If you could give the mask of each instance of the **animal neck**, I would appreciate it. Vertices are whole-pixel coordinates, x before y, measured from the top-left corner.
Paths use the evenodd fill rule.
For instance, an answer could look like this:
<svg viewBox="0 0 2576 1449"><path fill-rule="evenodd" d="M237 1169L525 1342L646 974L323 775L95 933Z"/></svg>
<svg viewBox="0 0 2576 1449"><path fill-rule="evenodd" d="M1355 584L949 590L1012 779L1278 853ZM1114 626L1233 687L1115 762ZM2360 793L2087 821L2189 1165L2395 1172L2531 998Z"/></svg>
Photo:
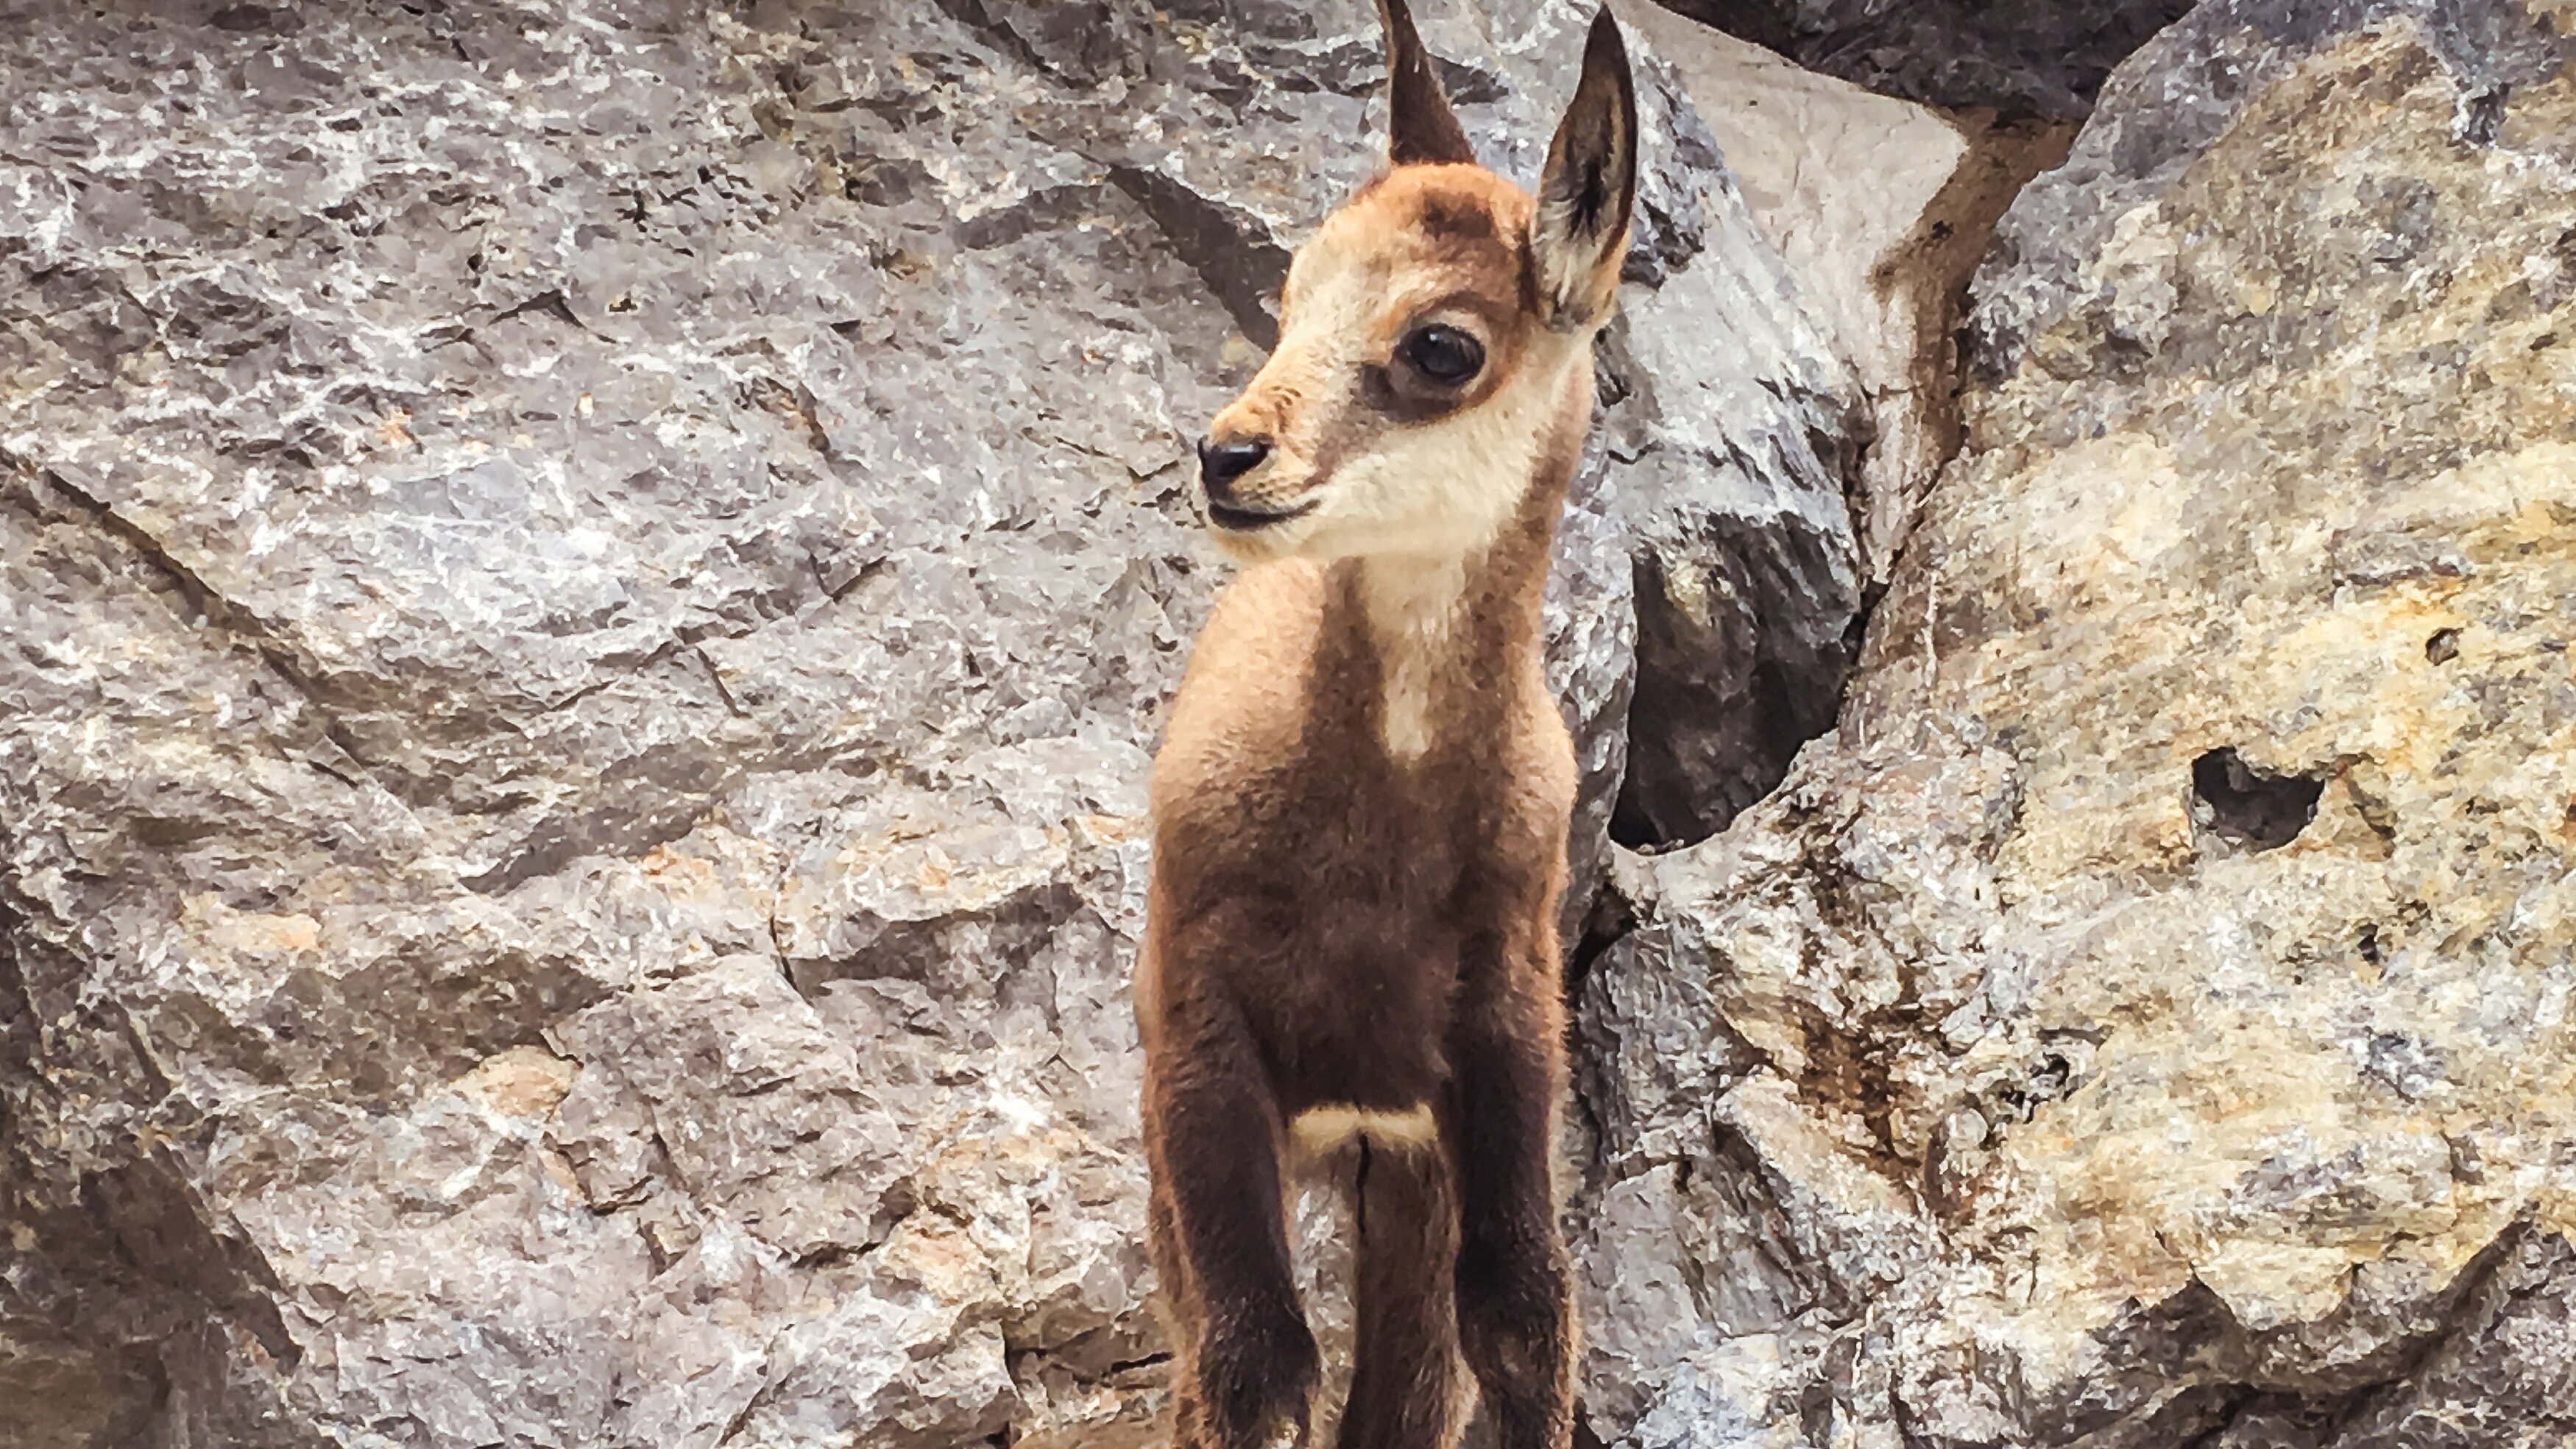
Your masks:
<svg viewBox="0 0 2576 1449"><path fill-rule="evenodd" d="M1375 733L1390 759L1409 766L1465 742L1490 741L1516 701L1514 686L1538 655L1543 592L1553 529L1572 471L1572 457L1543 463L1529 484L1520 509L1494 538L1464 553L1371 555L1342 564L1352 607L1343 614L1358 637L1354 656L1374 661Z"/></svg>

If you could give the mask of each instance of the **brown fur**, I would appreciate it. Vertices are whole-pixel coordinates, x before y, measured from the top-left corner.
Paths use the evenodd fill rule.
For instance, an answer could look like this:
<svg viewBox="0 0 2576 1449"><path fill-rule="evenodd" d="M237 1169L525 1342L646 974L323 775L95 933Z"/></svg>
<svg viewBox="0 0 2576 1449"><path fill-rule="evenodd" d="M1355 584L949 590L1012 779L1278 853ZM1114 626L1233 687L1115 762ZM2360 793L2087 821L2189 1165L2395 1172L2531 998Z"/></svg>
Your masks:
<svg viewBox="0 0 2576 1449"><path fill-rule="evenodd" d="M1398 165L1333 215L1291 268L1279 350L1211 431L1219 444L1258 439L1271 451L1230 493L1282 519L1225 540L1251 566L1222 595L1197 645L1154 767L1155 861L1135 999L1146 1056L1145 1135L1153 1181L1150 1243L1174 1322L1177 1449L1264 1449L1301 1442L1320 1366L1292 1284L1283 1199L1299 1125L1362 1134L1355 1365L1342 1449L1448 1449L1472 1374L1505 1449L1566 1449L1577 1339L1550 1162L1564 1080L1555 922L1576 767L1537 649L1549 541L1593 408L1589 352L1623 253L1634 136L1624 61L1603 17L1568 124L1608 138L1617 230L1550 234L1526 193L1470 163ZM1404 372L1397 345L1428 317L1471 330L1485 349L1482 374L1453 389ZM1399 9L1390 15L1391 72L1426 82L1430 71ZM1415 154L1451 144L1401 93L1395 123L1432 132Z"/></svg>

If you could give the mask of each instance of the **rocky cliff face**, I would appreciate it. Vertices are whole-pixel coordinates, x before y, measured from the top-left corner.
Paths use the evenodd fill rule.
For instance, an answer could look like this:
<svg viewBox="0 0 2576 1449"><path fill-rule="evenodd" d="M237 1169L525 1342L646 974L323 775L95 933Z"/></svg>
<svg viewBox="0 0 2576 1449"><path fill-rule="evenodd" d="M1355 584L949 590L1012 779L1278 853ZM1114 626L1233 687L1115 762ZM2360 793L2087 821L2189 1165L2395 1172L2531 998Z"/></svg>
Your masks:
<svg viewBox="0 0 2576 1449"><path fill-rule="evenodd" d="M1190 537L1184 443L1260 356L1266 292L1301 228L1371 167L1375 30L1366 6L548 4L0 8L0 1228L0 1445L1148 1445L1159 1400L1124 979L1141 908L1146 751L1217 570ZM1934 489L1868 472L1875 382L1778 215L1737 188L1679 70L1645 61L1651 172L1623 323L1604 348L1604 423L1565 530L1548 642L1584 754L1579 957L1578 1225L1593 1342L1586 1410L1603 1445L2544 1444L2571 1432L2575 863L2576 80L2545 4L2209 3L2115 73L2069 164L2023 193L1976 283L1966 450ZM1422 16L1487 160L1532 175L1586 15L1559 5Z"/></svg>
<svg viewBox="0 0 2576 1449"><path fill-rule="evenodd" d="M1112 1444L1156 1406L1126 979L1141 907L1146 750L1216 576L1185 501L1187 442L1257 360L1286 247L1374 162L1375 20L1369 8L574 4L11 8L0 25L0 824L0 1444L192 1444ZM1649 771L1674 828L1704 834L1779 778L1797 741L1830 720L1860 602L1844 475L1860 448L1857 394L1664 71L1646 72L1652 172L1628 318L1605 357L1608 423L1567 528L1550 644L1588 773L1578 859L1597 878L1641 691L1676 721ZM1425 18L1488 159L1532 176L1589 16L1574 7Z"/></svg>
<svg viewBox="0 0 2576 1449"><path fill-rule="evenodd" d="M2209 3L2126 64L2067 163L2022 194L1974 288L1975 365L1995 383L1970 401L1966 451L1934 488L1832 736L1811 745L1781 789L1711 842L1621 867L1641 923L1588 973L1581 1017L1601 1146L1587 1198L1597 1427L1633 1445L2538 1446L2576 1434L2576 1022L2576 551L2576 80L2566 39L2513 7Z"/></svg>
<svg viewBox="0 0 2576 1449"><path fill-rule="evenodd" d="M1950 107L1990 108L2014 115L2066 119L2086 116L2113 68L2169 24L2193 9L2196 0L2095 0L2081 5L2060 0L1672 0L1672 8L1736 37L1761 45L1813 69L1887 94Z"/></svg>

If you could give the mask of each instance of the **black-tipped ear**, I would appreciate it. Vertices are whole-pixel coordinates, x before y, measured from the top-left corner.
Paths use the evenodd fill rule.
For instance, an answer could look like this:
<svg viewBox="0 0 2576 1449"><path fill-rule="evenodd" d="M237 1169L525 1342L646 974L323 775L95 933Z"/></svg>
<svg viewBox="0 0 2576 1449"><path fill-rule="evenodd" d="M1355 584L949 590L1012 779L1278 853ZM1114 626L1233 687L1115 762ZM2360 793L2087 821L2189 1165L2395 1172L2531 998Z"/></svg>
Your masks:
<svg viewBox="0 0 2576 1449"><path fill-rule="evenodd" d="M1476 157L1444 93L1403 0L1379 0L1386 40L1390 106L1389 161L1396 166L1421 163L1474 162Z"/></svg>
<svg viewBox="0 0 2576 1449"><path fill-rule="evenodd" d="M1578 88L1554 135L1538 189L1531 241L1541 303L1552 326L1569 329L1603 321L1613 304L1632 217L1637 174L1637 125L1633 82L1621 33L1605 6L1590 27Z"/></svg>

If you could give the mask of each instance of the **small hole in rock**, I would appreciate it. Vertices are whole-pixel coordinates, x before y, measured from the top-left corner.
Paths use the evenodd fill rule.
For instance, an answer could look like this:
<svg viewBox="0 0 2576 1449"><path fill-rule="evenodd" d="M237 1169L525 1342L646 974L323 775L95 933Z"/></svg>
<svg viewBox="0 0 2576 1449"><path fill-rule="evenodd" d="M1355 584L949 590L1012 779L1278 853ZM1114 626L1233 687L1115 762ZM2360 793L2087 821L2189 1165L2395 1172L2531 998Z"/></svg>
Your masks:
<svg viewBox="0 0 2576 1449"><path fill-rule="evenodd" d="M2357 944L2359 953L2365 961L2377 966L2383 962L2383 948L2375 925L2367 925L2362 928Z"/></svg>
<svg viewBox="0 0 2576 1449"><path fill-rule="evenodd" d="M2037 1092L2052 1097L2062 1093L2071 1074L2070 1063L2061 1055L2052 1053L2044 1058L2039 1068L2032 1074L2032 1085Z"/></svg>
<svg viewBox="0 0 2576 1449"><path fill-rule="evenodd" d="M2323 789L2323 780L2269 774L2246 763L2231 747L2203 753L2193 764L2194 795L2200 807L2194 815L2219 835L2243 841L2259 851L2290 843L2313 818Z"/></svg>
<svg viewBox="0 0 2576 1449"><path fill-rule="evenodd" d="M2444 628L2431 635L2427 641L2425 651L2429 661L2437 665L2449 662L2458 655L2460 630L2456 628Z"/></svg>

